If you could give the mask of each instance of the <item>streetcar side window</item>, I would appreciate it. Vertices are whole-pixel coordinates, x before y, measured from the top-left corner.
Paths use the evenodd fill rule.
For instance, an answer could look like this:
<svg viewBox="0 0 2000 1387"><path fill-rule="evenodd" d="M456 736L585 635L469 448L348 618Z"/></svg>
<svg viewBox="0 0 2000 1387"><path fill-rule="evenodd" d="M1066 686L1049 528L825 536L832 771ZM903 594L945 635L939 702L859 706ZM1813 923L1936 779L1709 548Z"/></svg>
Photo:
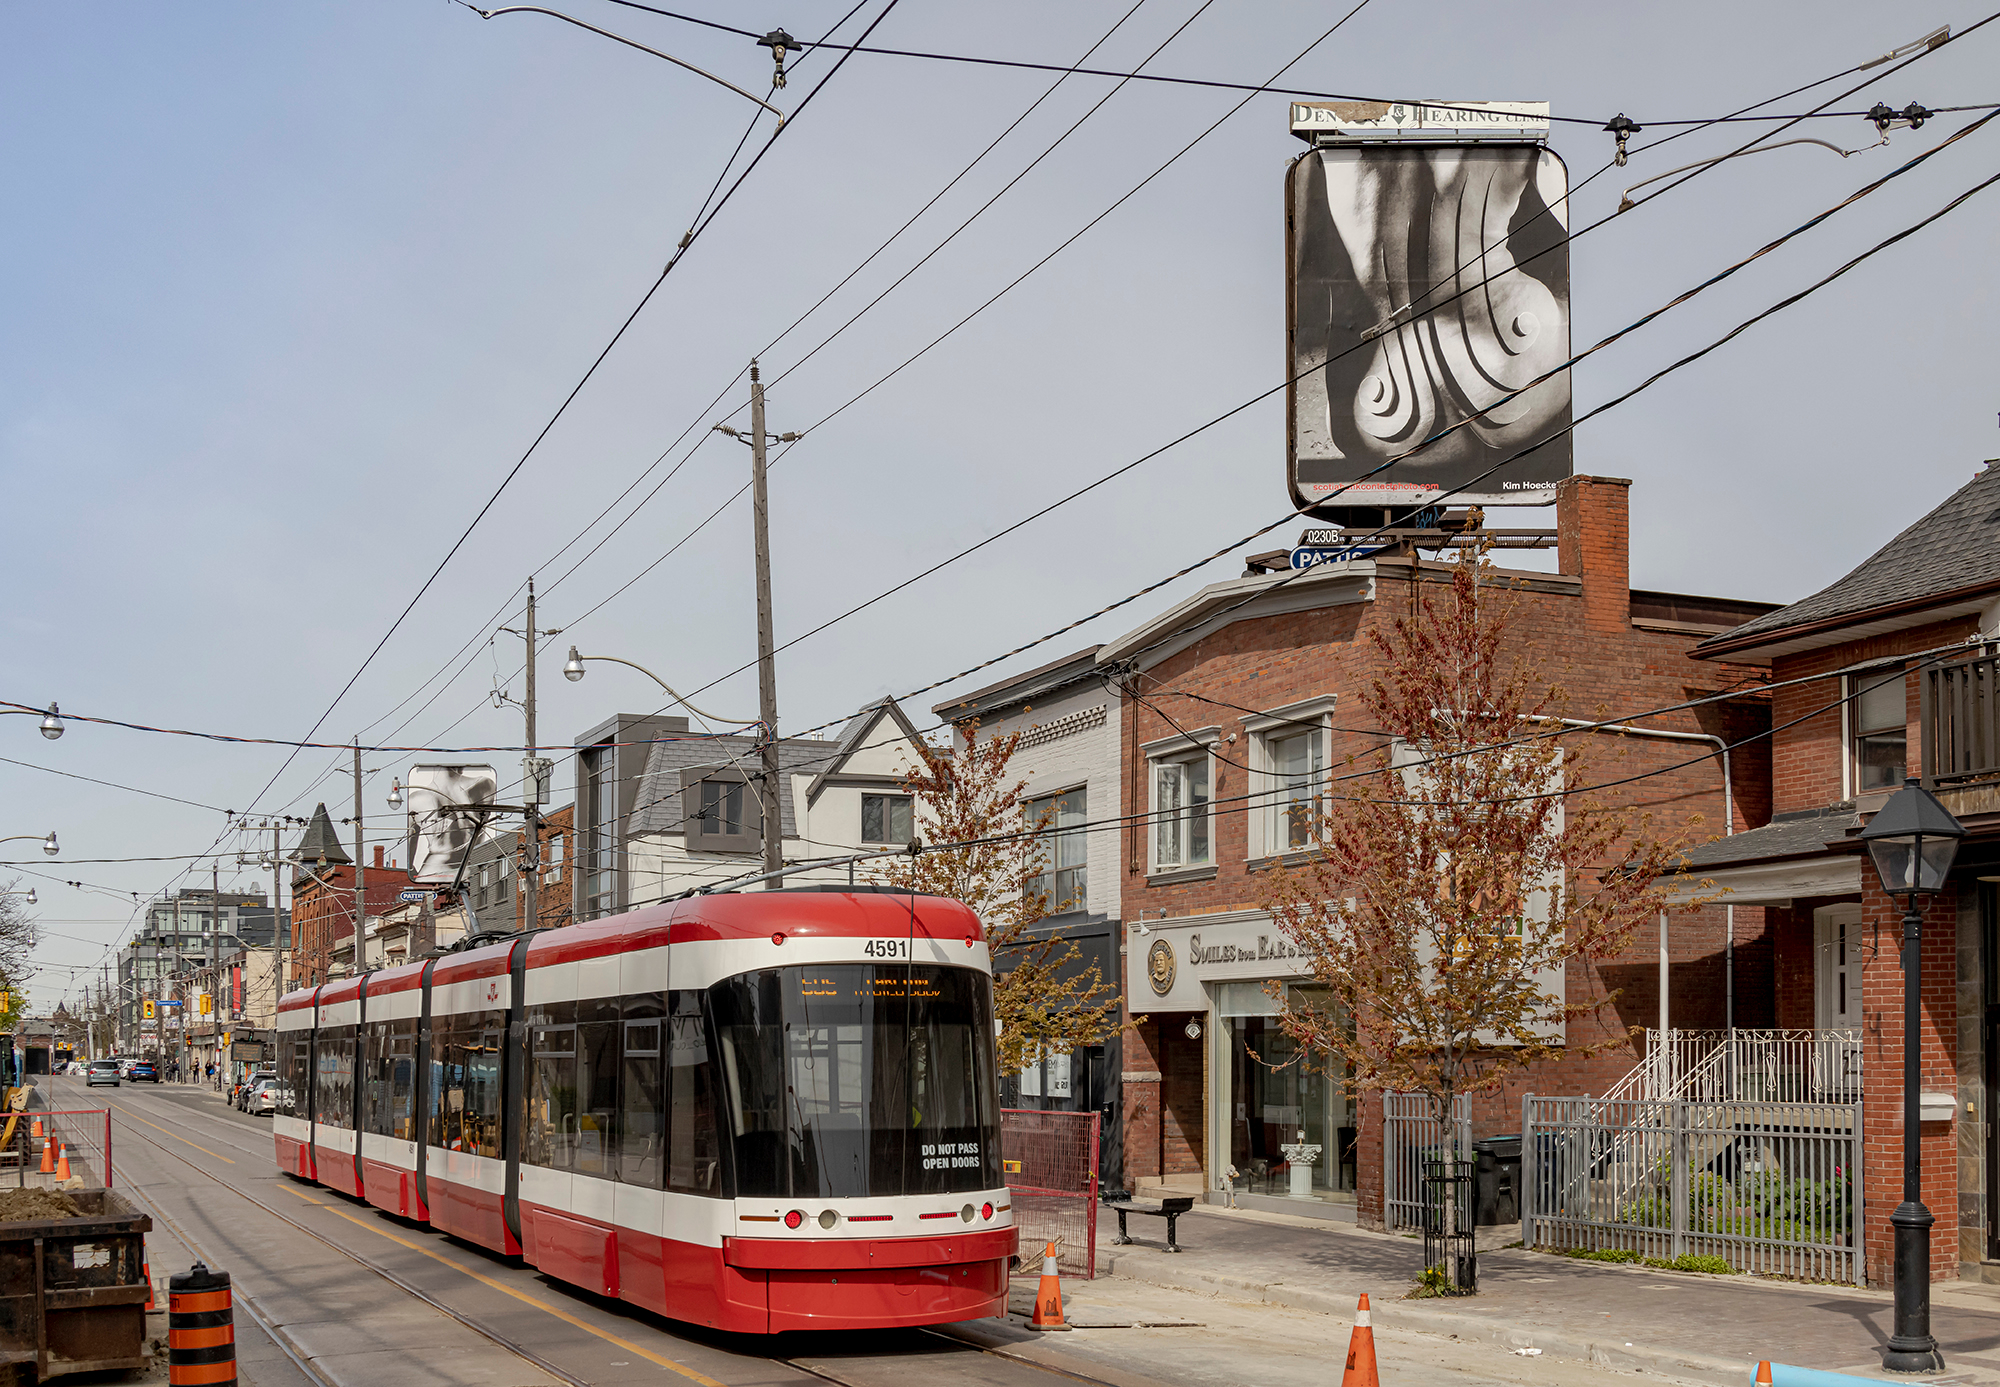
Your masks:
<svg viewBox="0 0 2000 1387"><path fill-rule="evenodd" d="M717 1084L708 1041L703 992L694 990L672 991L666 1036L670 1099L668 1188L676 1192L713 1197L722 1196L720 1145L716 1122Z"/></svg>
<svg viewBox="0 0 2000 1387"><path fill-rule="evenodd" d="M433 1078L429 1145L445 1150L459 1149L460 1114L464 1106L464 1058L461 1037L466 1017L454 1015L433 1017L431 1042Z"/></svg>
<svg viewBox="0 0 2000 1387"><path fill-rule="evenodd" d="M618 1171L621 1181L643 1187L661 1188L665 1160L666 1112L661 1076L662 1009L657 993L624 997L622 1008L622 1076L620 1100Z"/></svg>
<svg viewBox="0 0 2000 1387"><path fill-rule="evenodd" d="M357 1027L349 1025L321 1029L317 1034L315 1088L315 1121L327 1127L347 1129L353 1126L354 1082L354 1067Z"/></svg>
<svg viewBox="0 0 2000 1387"><path fill-rule="evenodd" d="M574 1019L574 1003L564 1002L531 1007L526 1017L532 1057L524 1116L523 1161L539 1167L568 1170L573 1166L577 1132L576 1108L577 1093Z"/></svg>
<svg viewBox="0 0 2000 1387"><path fill-rule="evenodd" d="M414 1140L416 1136L415 1103L416 1056L415 1047L418 1023L415 1017L389 1023L388 1135L403 1140Z"/></svg>
<svg viewBox="0 0 2000 1387"><path fill-rule="evenodd" d="M283 1082L279 1087L275 1111L283 1115L305 1119L310 1117L311 1031L302 1029L287 1032L282 1035L280 1048Z"/></svg>
<svg viewBox="0 0 2000 1387"><path fill-rule="evenodd" d="M465 1024L459 1035L463 1045L464 1091L460 1139L464 1150L490 1158L502 1157L503 1054L507 1020L505 1011L485 1011L462 1018Z"/></svg>
<svg viewBox="0 0 2000 1387"><path fill-rule="evenodd" d="M391 1046L390 1023L378 1021L363 1025L364 1049L361 1072L363 1081L362 1130L373 1134L388 1135L391 1105L389 1095Z"/></svg>
<svg viewBox="0 0 2000 1387"><path fill-rule="evenodd" d="M618 999L583 999L576 1002L577 1026L578 1094L576 1172L600 1178L613 1178L616 1167L620 1024Z"/></svg>

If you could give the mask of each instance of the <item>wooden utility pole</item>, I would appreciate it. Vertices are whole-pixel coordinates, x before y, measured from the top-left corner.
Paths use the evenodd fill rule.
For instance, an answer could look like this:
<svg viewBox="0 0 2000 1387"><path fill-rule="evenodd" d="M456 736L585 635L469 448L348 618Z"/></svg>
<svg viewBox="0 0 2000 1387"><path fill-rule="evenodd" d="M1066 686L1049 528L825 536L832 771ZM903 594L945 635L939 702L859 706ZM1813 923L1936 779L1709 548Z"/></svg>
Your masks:
<svg viewBox="0 0 2000 1387"><path fill-rule="evenodd" d="M354 849L353 858L354 880L354 949L355 971L366 971L365 918L365 894L363 788L361 752L358 735L354 739L353 767L354 789Z"/></svg>
<svg viewBox="0 0 2000 1387"><path fill-rule="evenodd" d="M540 855L539 832L540 783L538 774L536 705L537 619L534 579L531 575L528 581L525 635L526 651L524 711L526 732L523 764L523 838L518 867L521 876L522 928L532 930L539 927L539 875Z"/></svg>
<svg viewBox="0 0 2000 1387"><path fill-rule="evenodd" d="M763 821L762 829L763 865L767 872L782 868L782 801L777 724L777 710L769 546L764 393L755 359L750 365L751 393L751 440L753 471L753 513L756 579L756 605L762 737ZM776 889L778 882L767 882L767 889Z"/></svg>

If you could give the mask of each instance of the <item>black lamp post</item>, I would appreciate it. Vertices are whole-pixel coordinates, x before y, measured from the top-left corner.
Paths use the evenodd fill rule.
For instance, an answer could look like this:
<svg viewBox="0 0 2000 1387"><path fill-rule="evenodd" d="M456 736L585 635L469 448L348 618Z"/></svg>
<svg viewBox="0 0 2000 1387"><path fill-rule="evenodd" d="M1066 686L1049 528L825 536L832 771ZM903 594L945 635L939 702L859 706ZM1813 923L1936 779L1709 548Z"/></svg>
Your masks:
<svg viewBox="0 0 2000 1387"><path fill-rule="evenodd" d="M1902 1201L1889 1216L1894 1232L1894 1331L1887 1343L1882 1364L1891 1371L1918 1372L1942 1370L1943 1359L1930 1329L1930 1252L1933 1215L1921 1200L1920 1030L1921 928L1924 898L1942 890L1965 829L1913 776L1880 809L1861 833L1886 893L1903 901L1904 1045L1904 1185Z"/></svg>

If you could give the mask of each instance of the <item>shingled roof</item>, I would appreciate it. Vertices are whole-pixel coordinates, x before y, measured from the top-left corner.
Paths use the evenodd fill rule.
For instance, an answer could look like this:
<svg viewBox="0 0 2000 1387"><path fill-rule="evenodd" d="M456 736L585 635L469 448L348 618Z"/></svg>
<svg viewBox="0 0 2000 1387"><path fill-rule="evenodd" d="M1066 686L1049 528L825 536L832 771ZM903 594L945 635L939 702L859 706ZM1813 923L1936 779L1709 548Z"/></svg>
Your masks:
<svg viewBox="0 0 2000 1387"><path fill-rule="evenodd" d="M1847 575L1817 593L1706 640L1694 649L1699 658L1772 647L1810 649L1819 633L1924 613L1924 620L1938 620L1954 613L1935 609L1963 603L1966 611L1977 610L1978 600L2000 591L2000 467L1990 462L1970 483L1895 537Z"/></svg>

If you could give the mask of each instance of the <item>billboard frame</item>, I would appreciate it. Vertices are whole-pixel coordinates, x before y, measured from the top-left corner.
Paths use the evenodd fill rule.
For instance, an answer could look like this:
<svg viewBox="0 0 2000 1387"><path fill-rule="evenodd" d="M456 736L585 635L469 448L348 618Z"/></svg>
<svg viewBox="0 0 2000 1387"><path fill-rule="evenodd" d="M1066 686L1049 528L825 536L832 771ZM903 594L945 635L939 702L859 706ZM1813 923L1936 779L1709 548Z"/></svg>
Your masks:
<svg viewBox="0 0 2000 1387"><path fill-rule="evenodd" d="M1396 475L1404 464L1393 464L1382 481L1358 478L1320 484L1340 488L1324 496L1311 493L1300 475L1300 387L1329 363L1393 330L1399 333L1431 320L1441 307L1410 313L1406 303L1366 330L1349 346L1329 353L1318 366L1299 369L1301 235L1299 181L1309 168L1325 168L1325 156L1335 150L1396 152L1401 159L1433 159L1454 150L1534 149L1537 160L1552 161L1561 178L1561 199L1545 201L1545 206L1558 206L1559 245L1567 240L1569 174L1566 162L1546 142L1546 127L1487 133L1459 130L1455 137L1414 133L1428 112L1419 107L1417 120L1402 128L1298 130L1294 102L1295 130L1310 147L1288 162L1285 180L1285 480L1288 498L1304 517L1349 519L1355 510L1393 513L1436 504L1492 506L1544 506L1553 504L1560 480L1574 474L1573 447L1568 430L1573 415L1566 372L1532 388L1537 391L1561 382L1561 405L1548 419L1550 436L1517 450L1527 456L1544 447L1558 448L1562 463L1552 470L1544 458L1541 470L1548 473L1525 484L1490 478L1465 491L1453 491L1451 476L1429 486ZM1571 357L1567 245L1561 250L1560 301L1563 310L1559 362ZM1482 103L1512 112L1534 111L1546 122L1545 103ZM1466 408L1453 401L1454 422L1477 415L1481 407ZM1357 458L1354 470L1365 472L1370 464Z"/></svg>

